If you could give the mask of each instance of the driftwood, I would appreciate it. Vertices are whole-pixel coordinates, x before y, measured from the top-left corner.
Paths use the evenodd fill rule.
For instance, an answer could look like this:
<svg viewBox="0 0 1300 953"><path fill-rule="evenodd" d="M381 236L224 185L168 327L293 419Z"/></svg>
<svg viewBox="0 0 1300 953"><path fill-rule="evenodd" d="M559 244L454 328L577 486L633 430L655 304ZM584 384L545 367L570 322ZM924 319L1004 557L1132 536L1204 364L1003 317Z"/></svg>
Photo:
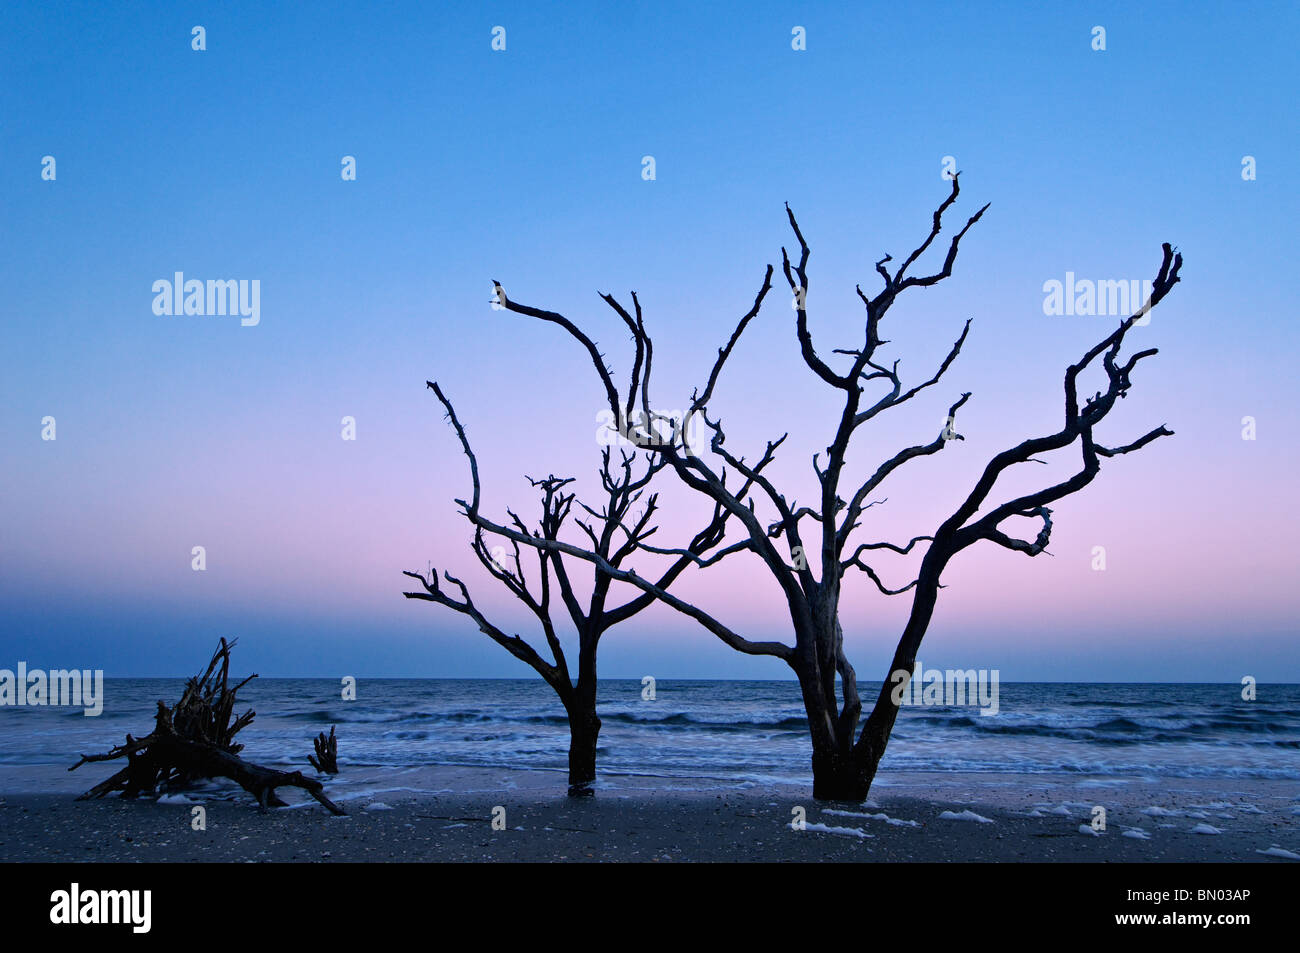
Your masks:
<svg viewBox="0 0 1300 953"><path fill-rule="evenodd" d="M154 730L142 739L126 735L126 742L103 754L85 755L67 770L74 770L83 764L127 758L127 766L80 796L78 800L96 799L119 789L123 797L132 798L142 793L179 788L200 779L224 777L234 781L255 797L263 808L287 806L274 789L285 786L301 787L335 815L346 813L324 795L322 783L296 772L282 772L245 761L237 756L244 746L233 741L234 735L253 720L255 713L251 709L232 720L237 691L257 675L251 675L231 688L229 681L229 656L235 642L222 639L204 674L190 679L176 705L171 708L159 700Z"/></svg>
<svg viewBox="0 0 1300 953"><path fill-rule="evenodd" d="M323 731L313 741L316 756L308 756L308 760L319 773L338 774L337 755L337 740L335 736L335 726L331 726L330 732L327 737Z"/></svg>

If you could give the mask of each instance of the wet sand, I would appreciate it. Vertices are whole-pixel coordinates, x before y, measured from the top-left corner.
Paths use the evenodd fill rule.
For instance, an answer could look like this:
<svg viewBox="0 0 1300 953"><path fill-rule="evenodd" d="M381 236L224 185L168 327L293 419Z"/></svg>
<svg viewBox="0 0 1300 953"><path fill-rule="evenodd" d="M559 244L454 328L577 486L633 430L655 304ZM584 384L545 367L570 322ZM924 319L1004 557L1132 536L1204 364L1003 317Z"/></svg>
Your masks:
<svg viewBox="0 0 1300 953"><path fill-rule="evenodd" d="M629 861L663 863L709 861L885 861L1242 862L1297 863L1277 850L1300 855L1300 794L1290 782L1231 781L1109 780L944 775L883 778L867 805L818 803L802 788L728 788L698 780L627 777L604 779L594 798L565 798L561 774L461 768L424 768L417 778L408 772L331 780L330 792L350 813L336 818L294 790L281 790L293 807L262 811L238 789L213 788L172 798L78 802L69 794L16 793L0 799L0 861L299 862ZM1096 806L1106 809L1106 831L1088 833ZM206 830L193 830L195 804L205 808Z"/></svg>

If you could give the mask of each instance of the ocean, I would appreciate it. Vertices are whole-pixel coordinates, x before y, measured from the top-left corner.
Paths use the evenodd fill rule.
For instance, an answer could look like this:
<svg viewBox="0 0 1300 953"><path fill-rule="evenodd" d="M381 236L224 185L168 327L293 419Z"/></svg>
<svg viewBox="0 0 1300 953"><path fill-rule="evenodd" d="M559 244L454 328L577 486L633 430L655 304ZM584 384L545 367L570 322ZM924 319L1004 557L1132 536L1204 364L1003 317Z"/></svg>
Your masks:
<svg viewBox="0 0 1300 953"><path fill-rule="evenodd" d="M1300 779L1300 685L1260 685L1255 701L1244 701L1235 684L1136 684L1002 683L997 715L983 717L975 707L905 707L901 712L879 778L913 773L984 773L1112 778ZM257 718L237 736L247 746L241 756L275 767L305 767L315 733L337 726L340 765L376 769L446 765L555 771L566 767L568 734L563 711L553 693L539 680L359 679L356 701L343 701L337 679L257 679L241 690L238 712L253 707ZM797 685L791 681L657 680L654 700L643 700L640 680L609 679L599 683L599 713L602 719L598 767L602 774L712 779L725 785L810 784L810 748ZM29 772L33 779L74 763L79 754L106 751L130 733L138 737L150 732L157 700L176 701L184 679L106 679L104 713L89 718L76 708L0 707L0 764L10 785ZM89 766L70 778L83 790L98 780L109 766ZM862 698L873 699L879 684L862 683Z"/></svg>

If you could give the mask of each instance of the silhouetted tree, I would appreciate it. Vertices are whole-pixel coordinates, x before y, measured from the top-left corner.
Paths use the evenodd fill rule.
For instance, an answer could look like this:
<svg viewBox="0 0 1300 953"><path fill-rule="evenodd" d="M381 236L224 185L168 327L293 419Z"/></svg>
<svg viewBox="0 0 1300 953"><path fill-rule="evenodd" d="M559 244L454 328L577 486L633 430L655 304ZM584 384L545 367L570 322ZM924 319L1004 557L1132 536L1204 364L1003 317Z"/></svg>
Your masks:
<svg viewBox="0 0 1300 953"><path fill-rule="evenodd" d="M880 324L899 296L910 289L931 286L951 276L961 240L989 206L978 210L952 238L940 269L923 277L907 273L940 234L943 216L960 194L955 176L950 193L934 213L930 234L891 272L889 254L874 265L884 285L873 297L856 288L865 310L865 334L857 348L835 350L837 369L817 354L808 323L807 305L809 248L788 205L787 217L800 251L796 262L782 248L783 272L794 296L796 337L804 364L825 385L842 393L842 402L827 451L813 455L817 506L796 506L762 473L785 437L770 441L756 465L727 450L721 419L710 419L708 405L726 361L773 285L770 264L756 299L718 355L704 388L695 392L682 420L652 413L650 391L653 348L634 292L635 321L608 295L603 296L631 328L636 347L642 411L631 437L676 473L681 482L736 518L746 535L726 550L747 549L761 559L787 603L794 643L747 640L705 611L674 596L661 585L588 550L530 536L489 521L470 506L466 513L479 528L556 553L566 553L595 562L598 569L693 618L739 652L779 657L795 671L808 717L816 799L865 800L899 713L891 677L911 678L920 644L933 616L942 573L955 555L983 540L1033 557L1046 549L1052 532L1052 504L1090 484L1100 470L1101 460L1132 452L1171 432L1161 425L1121 447L1100 444L1093 431L1128 392L1134 367L1157 349L1140 350L1121 362L1120 351L1132 326L1163 299L1178 280L1182 259L1168 243L1148 301L1064 371L1063 419L1059 430L1027 439L994 455L955 511L930 532L901 544L876 540L853 543L863 514L884 482L908 462L937 453L962 436L955 431L956 415L972 395L964 392L949 406L945 426L934 439L900 449L858 482L845 476L846 459L852 438L867 423L938 383L958 356L970 329L969 320L932 376L910 387L899 377L898 362L881 358ZM843 583L850 571L861 571L883 595L911 594L911 608L881 688L865 721L854 668L845 655L840 606ZM1066 479L997 503L991 497L1000 477L1013 466L1074 446L1082 457L1077 471ZM904 555L924 546L918 576L902 588L889 588L864 558L881 549ZM590 340L564 317L509 301L498 283L497 300L510 311L555 322L585 345L607 390L612 390L609 371ZM721 469L691 450L685 434L697 414L711 432L709 454L721 462ZM1077 379L1099 360L1107 381L1105 388L1080 402ZM1013 518L1035 519L1040 526L1034 538L1020 538L1002 525ZM726 467L746 480L738 492L725 486ZM761 519L750 489L773 510L775 520ZM690 552L643 549L695 559ZM866 397L869 387L884 387L880 397ZM812 535L806 544L803 529L811 521Z"/></svg>
<svg viewBox="0 0 1300 953"><path fill-rule="evenodd" d="M567 526L575 526L590 545L589 551L567 543L590 563L615 569L634 553L649 546L645 541L658 530L651 522L657 509L657 496L651 493L635 519L632 512L656 474L668 464L665 458L622 451L616 461L609 446L602 449L599 474L604 495L600 510L582 503L568 487L574 478L527 479L541 495L541 515L534 529L508 509L510 525L499 527L480 517L480 483L477 459L452 404L435 382L428 382L452 425L469 463L472 485L471 500L456 500L474 528L471 548L481 565L535 615L549 652L549 659L518 635L508 635L482 612L461 580L444 571L441 582L435 569L428 574L403 572L421 583L422 591L403 593L408 598L434 602L470 617L484 634L535 670L557 694L566 711L570 732L568 767L569 795L588 795L596 775L596 753L601 722L597 714L597 652L601 638L612 627L638 614L656 600L653 594L645 593L611 605L610 575L593 565L591 590L584 603L558 547ZM716 504L710 521L657 579L656 591L665 591L690 565L710 566L739 548L723 550L704 558L724 537L729 514ZM620 421L633 415L640 370L639 356L625 402L621 401L607 371L603 374L614 415ZM578 638L577 675L572 672L556 629L566 616ZM526 577L520 544L531 545L538 558L535 582ZM596 347L572 325L569 331L587 344L594 359L600 360ZM570 518L575 503L590 519ZM510 550L488 544L494 537L509 543ZM564 608L557 613L553 604L553 586ZM446 590L444 582L457 589L459 597Z"/></svg>

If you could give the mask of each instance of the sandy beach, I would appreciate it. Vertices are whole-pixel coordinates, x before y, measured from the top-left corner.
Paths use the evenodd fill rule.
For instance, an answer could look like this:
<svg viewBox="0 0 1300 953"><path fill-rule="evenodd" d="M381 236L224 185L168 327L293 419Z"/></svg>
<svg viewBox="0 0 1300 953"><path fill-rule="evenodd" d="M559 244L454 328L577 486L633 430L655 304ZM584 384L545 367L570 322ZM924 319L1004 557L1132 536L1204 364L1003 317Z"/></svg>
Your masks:
<svg viewBox="0 0 1300 953"><path fill-rule="evenodd" d="M1295 863L1300 857L1300 800L1291 782L1105 781L968 776L884 778L866 806L818 804L800 788L779 787L746 789L633 776L604 779L595 797L577 800L564 797L554 772L429 767L384 777L340 779L331 790L350 815L338 819L287 790L292 807L262 811L244 793L219 787L161 799L75 801L73 792L8 794L0 802L0 860L10 862L69 861L112 862L468 862L493 861L550 862L888 861L1226 862ZM1089 833L1096 806L1106 807L1106 831ZM205 808L206 830L192 829L195 805ZM791 827L802 808L803 830Z"/></svg>

